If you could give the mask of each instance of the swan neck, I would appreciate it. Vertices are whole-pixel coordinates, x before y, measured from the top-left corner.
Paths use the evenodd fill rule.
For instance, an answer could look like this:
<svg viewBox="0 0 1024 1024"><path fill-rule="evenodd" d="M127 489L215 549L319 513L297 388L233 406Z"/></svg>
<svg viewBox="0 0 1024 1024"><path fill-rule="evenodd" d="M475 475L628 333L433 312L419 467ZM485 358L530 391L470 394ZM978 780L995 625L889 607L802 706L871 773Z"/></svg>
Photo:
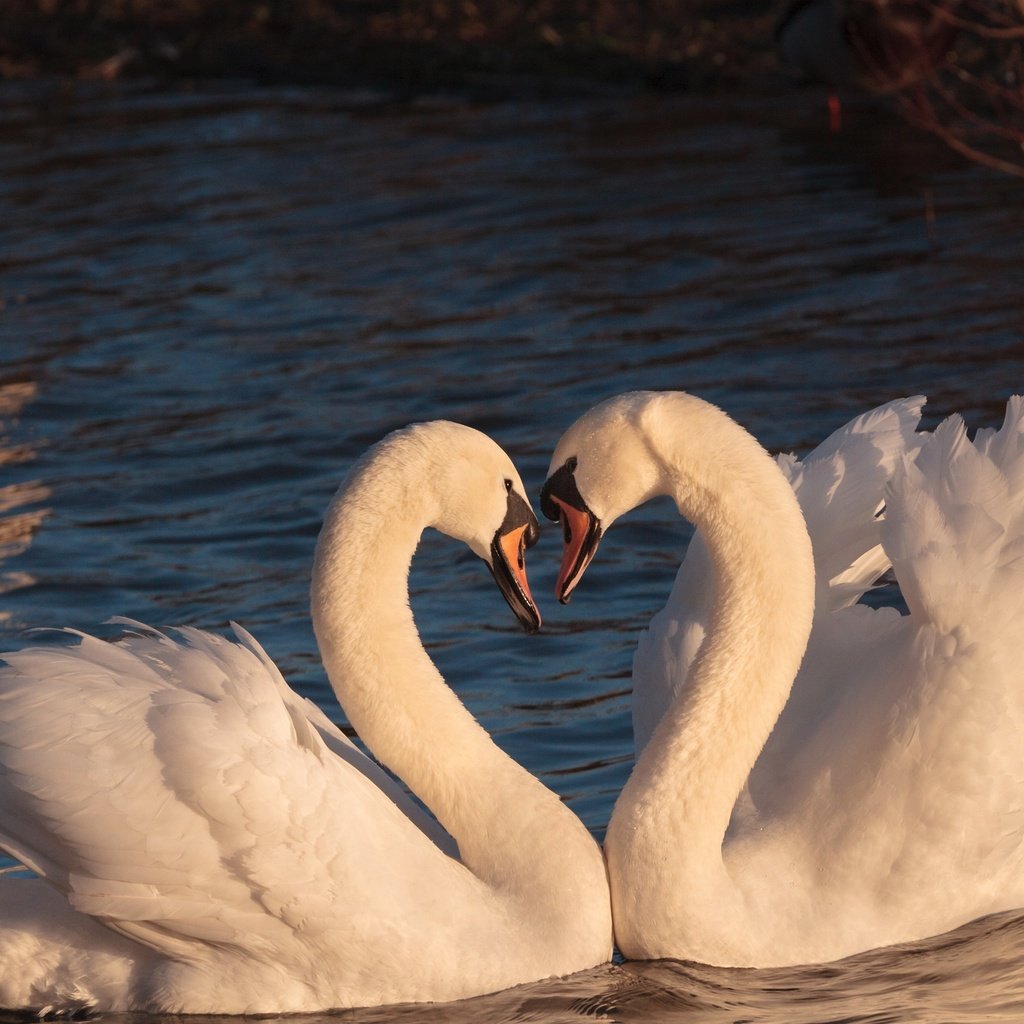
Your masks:
<svg viewBox="0 0 1024 1024"><path fill-rule="evenodd" d="M713 572L712 607L706 635L683 686L645 748L623 795L623 827L649 831L651 843L681 851L684 870L697 877L694 884L709 883L722 869L722 845L736 801L788 697L809 637L814 599L814 575L810 541L793 491L770 457L747 432L715 410L706 430L688 430L703 440L683 453L669 448L662 452L666 489L672 493L682 514L699 529L708 549Z"/></svg>
<svg viewBox="0 0 1024 1024"><path fill-rule="evenodd" d="M423 525L434 516L428 481L418 489L374 465L354 470L328 511L316 550L311 597L313 624L328 678L352 726L376 758L406 783L457 842L461 861L483 880L513 890L518 886L556 885L555 873L564 876L573 857L579 858L581 843L597 849L581 824L551 792L497 747L446 683L424 649L409 606L408 573ZM538 854L541 845L553 853Z"/></svg>
<svg viewBox="0 0 1024 1024"><path fill-rule="evenodd" d="M408 576L423 524L430 521L429 501L385 474L373 473L360 466L343 486L327 514L317 545L311 590L312 621L328 679L350 723L377 759L408 784L458 842L459 810L463 805L461 760L478 759L498 770L493 744L452 693L424 649L409 606Z"/></svg>

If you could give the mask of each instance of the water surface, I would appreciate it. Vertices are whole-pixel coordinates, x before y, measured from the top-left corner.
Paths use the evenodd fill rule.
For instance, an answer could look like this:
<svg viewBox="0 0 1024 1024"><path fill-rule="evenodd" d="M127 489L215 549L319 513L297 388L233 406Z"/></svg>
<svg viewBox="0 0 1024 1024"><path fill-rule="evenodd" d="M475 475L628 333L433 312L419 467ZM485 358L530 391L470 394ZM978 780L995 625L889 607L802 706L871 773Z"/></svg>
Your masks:
<svg viewBox="0 0 1024 1024"><path fill-rule="evenodd" d="M399 106L372 94L220 87L168 93L139 85L111 90L4 85L0 139L0 651L39 641L26 628L61 624L114 636L102 623L112 614L223 631L234 618L257 636L293 685L343 719L321 673L306 609L310 559L322 511L352 459L386 432L414 420L442 417L477 425L505 446L536 493L558 433L596 400L630 388L685 388L720 404L772 449L803 452L858 412L901 394L928 394L927 426L956 411L975 425L997 425L1007 396L1024 388L1024 215L1019 184L967 164L869 107L852 107L838 136L813 97L622 98L477 105L442 97ZM664 501L633 515L610 534L571 607L550 599L560 549L557 530L548 530L529 561L546 628L534 638L522 636L479 560L452 542L429 535L413 566L413 607L426 642L447 678L502 746L559 792L600 837L632 759L628 686L635 635L665 598L688 533ZM788 971L732 972L675 964L624 964L451 1007L359 1012L367 1020L410 1020L973 1021L1021 1018L1022 921L1012 914L908 950L879 950L844 964Z"/></svg>

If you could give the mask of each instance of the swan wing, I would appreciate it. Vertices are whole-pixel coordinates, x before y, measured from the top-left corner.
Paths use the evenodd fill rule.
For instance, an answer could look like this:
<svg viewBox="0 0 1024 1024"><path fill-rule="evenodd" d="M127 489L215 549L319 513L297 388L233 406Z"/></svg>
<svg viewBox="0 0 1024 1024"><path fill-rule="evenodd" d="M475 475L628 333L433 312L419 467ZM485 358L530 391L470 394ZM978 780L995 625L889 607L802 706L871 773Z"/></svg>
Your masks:
<svg viewBox="0 0 1024 1024"><path fill-rule="evenodd" d="M886 484L904 457L917 450L921 442L915 432L925 399L919 396L892 401L857 417L833 433L801 461L791 454L780 455L776 460L797 494L813 545L817 591L813 643L820 632L819 649L828 648L828 613L853 605L891 565L881 542L880 527ZM685 681L691 663L703 641L711 604L712 572L706 546L698 533L692 538L667 603L640 638L633 662L633 716L636 753L642 750L670 702ZM803 672L797 686L808 686L828 675Z"/></svg>
<svg viewBox="0 0 1024 1024"><path fill-rule="evenodd" d="M797 495L812 542L816 577L816 617L855 603L891 564L881 544L880 527L887 483L906 456L918 451L921 437L915 433L925 400L922 395L890 402L853 419L831 435L802 461L785 454L776 459Z"/></svg>
<svg viewBox="0 0 1024 1024"><path fill-rule="evenodd" d="M751 776L748 792L756 809L753 825L787 822L814 848L825 850L834 887L858 892L869 879L898 932L938 932L971 917L1020 905L1024 898L1024 807L1020 798L1024 770L1024 668L1019 661L1024 625L1024 400L1012 398L1001 429L980 431L972 443L958 415L923 437L920 451L903 459L888 487L881 538L911 614L856 605L828 617L812 638L801 672L819 677L821 700L801 701L797 687ZM753 834L739 813L733 835Z"/></svg>
<svg viewBox="0 0 1024 1024"><path fill-rule="evenodd" d="M696 532L691 539L675 579L670 596L664 607L653 616L647 628L640 635L634 655L632 671L632 711L635 753L638 758L670 704L684 684L689 668L704 638L711 606L713 574L707 549L700 535Z"/></svg>
<svg viewBox="0 0 1024 1024"><path fill-rule="evenodd" d="M882 780L900 780L909 795L900 810L905 819L916 815L921 848L907 848L902 860L912 859L918 875L972 880L961 888L960 919L1024 903L1024 809L1021 786L1024 779L1024 666L1020 660L1024 633L1024 399L1017 395L1009 400L1001 428L979 431L972 443L960 416L949 417L927 438L917 458L907 460L890 485L882 537L909 610L885 681L893 758L878 771ZM942 842L931 841L938 827L946 833Z"/></svg>
<svg viewBox="0 0 1024 1024"><path fill-rule="evenodd" d="M807 650L785 707L751 773L748 792L759 812L755 817L758 827L766 815L777 813L776 803L799 790L798 782L790 778L796 756L823 721L834 714L851 690L856 692L868 651L877 648L899 618L893 609L873 609L856 603L892 565L882 540L889 480L918 452L927 435L916 432L925 398L917 396L887 403L860 416L832 434L802 462L790 456L780 456L778 461L797 494L812 542L816 577L815 612Z"/></svg>
<svg viewBox="0 0 1024 1024"><path fill-rule="evenodd" d="M82 634L76 646L31 648L4 657L8 665L0 671L0 846L60 890L75 909L163 954L195 962L213 951L239 951L247 961L275 964L320 948L342 962L353 947L394 946L415 939L417 916L436 921L442 891L450 897L478 881L414 825L407 796L379 786L379 771L323 716L290 690L260 648L243 632L240 644L193 629L182 629L179 639L150 631L110 644Z"/></svg>
<svg viewBox="0 0 1024 1024"><path fill-rule="evenodd" d="M906 460L891 484L882 536L910 613L920 628L930 625L946 636L969 628L974 636L1003 637L1015 635L1024 619L1024 416L1024 399L1016 395L1008 403L1003 425L997 430L980 430L973 443L968 439L965 424L959 416L949 417L930 435L916 458Z"/></svg>
<svg viewBox="0 0 1024 1024"><path fill-rule="evenodd" d="M283 702L295 721L300 723L305 719L332 753L341 758L362 774L385 795L442 851L452 857L459 857L457 844L438 822L411 799L407 791L375 761L354 744L317 704L307 698L300 697L286 682L277 667L253 636L234 621L231 625L237 640L258 659L269 677L274 681ZM115 619L129 625L140 626L145 633L148 627L128 619Z"/></svg>

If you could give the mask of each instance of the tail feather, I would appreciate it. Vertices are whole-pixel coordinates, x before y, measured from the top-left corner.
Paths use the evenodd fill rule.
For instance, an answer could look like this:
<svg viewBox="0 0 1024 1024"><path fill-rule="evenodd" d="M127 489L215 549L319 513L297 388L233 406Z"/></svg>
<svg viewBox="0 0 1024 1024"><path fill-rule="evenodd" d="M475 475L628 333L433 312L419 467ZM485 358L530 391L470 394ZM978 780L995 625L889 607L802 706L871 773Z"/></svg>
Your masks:
<svg viewBox="0 0 1024 1024"><path fill-rule="evenodd" d="M801 462L790 456L779 456L779 464L796 492L812 540L818 584L817 611L832 611L854 603L889 568L890 562L880 543L880 514L884 505L886 483L902 459L919 448L921 436L915 433L925 399L919 396L889 402L860 416L833 433Z"/></svg>
<svg viewBox="0 0 1024 1024"><path fill-rule="evenodd" d="M1020 622L1024 612L1024 402L1015 397L1009 401L1003 425L997 431L982 431L973 443L960 416L950 416L925 441L916 458L907 458L890 483L882 538L911 613L947 632L963 627L1001 629Z"/></svg>

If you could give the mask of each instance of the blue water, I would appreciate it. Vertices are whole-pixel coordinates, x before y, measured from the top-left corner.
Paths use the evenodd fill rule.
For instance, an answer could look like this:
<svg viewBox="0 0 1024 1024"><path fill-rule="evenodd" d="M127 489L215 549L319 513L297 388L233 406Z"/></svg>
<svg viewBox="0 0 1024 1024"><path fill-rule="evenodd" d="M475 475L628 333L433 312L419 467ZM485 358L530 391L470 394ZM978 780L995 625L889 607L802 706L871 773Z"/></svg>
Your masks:
<svg viewBox="0 0 1024 1024"><path fill-rule="evenodd" d="M175 91L65 87L3 85L0 123L0 651L40 641L25 629L60 624L111 635L110 615L223 630L233 618L255 633L292 684L342 719L320 669L306 608L311 555L322 511L352 459L389 430L414 420L447 417L485 429L509 451L535 494L560 431L599 398L635 387L689 389L722 405L772 449L804 451L855 414L900 394L927 393L926 425L959 411L974 425L996 425L1007 396L1024 388L1024 206L1020 184L969 164L869 106L848 108L843 132L831 136L815 94L751 97L599 99L481 105L443 98L398 105L369 94L222 87ZM561 542L550 528L528 560L546 629L524 637L477 558L447 539L428 535L413 567L413 609L440 670L501 745L561 794L599 836L631 763L628 678L636 633L665 599L687 535L668 503L656 503L615 527L569 608L551 598ZM749 973L664 964L619 966L442 1010L372 1011L366 1019L883 1021L1010 1020L1024 1017L1024 924L1012 914L916 951L878 951L841 967Z"/></svg>

